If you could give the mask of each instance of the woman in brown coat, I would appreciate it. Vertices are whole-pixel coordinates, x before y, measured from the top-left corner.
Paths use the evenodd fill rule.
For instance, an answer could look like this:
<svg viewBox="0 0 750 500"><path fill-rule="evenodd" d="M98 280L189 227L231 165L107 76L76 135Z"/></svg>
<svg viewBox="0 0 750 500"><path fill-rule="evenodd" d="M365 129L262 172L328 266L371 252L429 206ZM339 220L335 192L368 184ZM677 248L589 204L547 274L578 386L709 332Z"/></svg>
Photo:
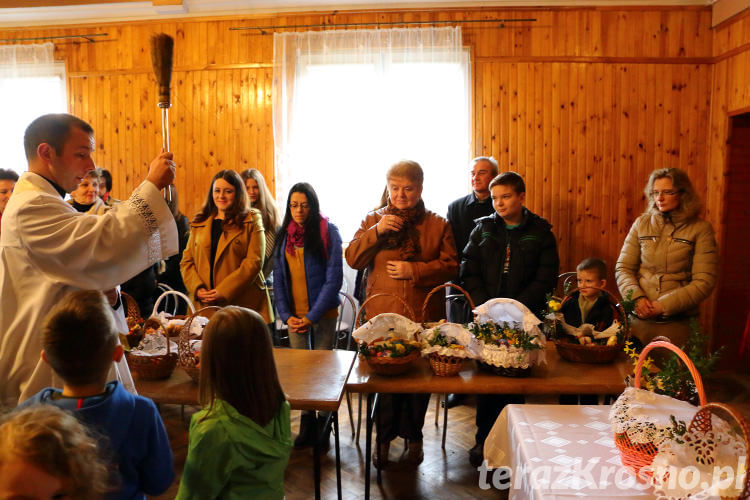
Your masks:
<svg viewBox="0 0 750 500"><path fill-rule="evenodd" d="M387 173L388 205L368 214L345 251L346 260L353 269L368 269L366 297L381 293L389 293L403 298L412 308L416 315L415 321L436 320L445 317L445 304L436 298L430 305L425 319L421 313L422 305L429 291L436 286L456 278L458 271L458 261L451 228L447 220L425 208L422 199L423 172L418 163L411 161L402 161L392 166ZM403 462L419 465L423 458L421 430L429 401L429 394L411 394L389 395L384 394L380 396L378 415L376 420L378 445L374 458L375 466L382 468L387 464L390 441L398 435L410 441ZM380 297L366 306L366 315L368 319L386 311L410 316L397 298Z"/></svg>
<svg viewBox="0 0 750 500"><path fill-rule="evenodd" d="M626 238L615 268L616 280L620 292L625 298L630 291L635 302L635 317L632 321L632 333L645 345L656 336L665 336L679 346L683 346L690 333L690 319L698 316L700 303L710 295L716 283L718 263L717 250L711 223L700 218L698 214L700 206L699 200L686 173L678 168L666 168L653 171L645 188L648 204L646 212L637 218Z"/></svg>
<svg viewBox="0 0 750 500"><path fill-rule="evenodd" d="M236 305L257 311L269 324L272 320L269 299L264 280L262 269L265 252L265 235L260 212L249 207L247 195L243 181L237 173L231 170L222 170L212 180L211 187L204 205L191 222L190 236L184 252L180 267L185 285L191 298L204 306L211 305L221 306Z"/></svg>

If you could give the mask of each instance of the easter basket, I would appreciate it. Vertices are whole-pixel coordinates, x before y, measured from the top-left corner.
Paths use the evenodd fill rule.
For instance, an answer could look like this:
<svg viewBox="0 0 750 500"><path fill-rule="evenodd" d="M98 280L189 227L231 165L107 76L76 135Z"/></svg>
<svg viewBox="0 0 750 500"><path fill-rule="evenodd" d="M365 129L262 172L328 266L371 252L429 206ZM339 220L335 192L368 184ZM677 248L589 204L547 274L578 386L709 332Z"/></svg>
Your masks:
<svg viewBox="0 0 750 500"><path fill-rule="evenodd" d="M178 354L171 348L171 342L165 332L161 327L154 328L144 325L145 334L139 345L125 354L131 372L136 379L147 380L156 380L168 378L171 376L177 364L178 358ZM165 344L165 354L146 354L146 350L144 344L149 338L156 339L162 336ZM149 331L154 332L149 335Z"/></svg>
<svg viewBox="0 0 750 500"><path fill-rule="evenodd" d="M481 344L481 353L478 359L479 367L497 375L509 377L521 377L530 376L533 365L545 362L545 351L546 339L537 326L540 322L538 318L520 302L506 298L493 298L474 309L475 319L470 326L471 331Z"/></svg>
<svg viewBox="0 0 750 500"><path fill-rule="evenodd" d="M694 415L688 427L661 446L650 467L653 473L651 483L658 498L673 500L695 498L750 499L750 475L747 470L747 465L750 461L750 427L742 415L730 406L719 403L708 403L701 407ZM688 471L691 478L687 482Z"/></svg>
<svg viewBox="0 0 750 500"><path fill-rule="evenodd" d="M692 361L680 348L668 342L656 341L648 344L641 352L635 369L634 387L627 387L614 403L610 411L610 421L613 427L615 445L619 451L622 464L637 477L643 468L643 476L650 477L651 473L649 468L661 445L672 437L684 423L691 420L695 412L695 405L665 395L657 394L641 388L642 368L650 351L657 348L665 348L677 354L687 367L694 381L699 397L701 406L706 406L706 397L701 377Z"/></svg>
<svg viewBox="0 0 750 500"><path fill-rule="evenodd" d="M191 378L196 384L199 380L200 372L200 354L203 330L208 318L221 309L216 306L207 306L195 312L187 317L180 330L178 342L178 351L179 365ZM197 318L205 318L203 321Z"/></svg>
<svg viewBox="0 0 750 500"><path fill-rule="evenodd" d="M400 296L384 293L373 295L363 302L357 313L355 325L357 328L352 335L359 343L359 353L360 359L365 361L377 375L397 375L405 372L420 355L416 340L416 335L421 329L420 325L411 321L414 317L413 309ZM407 318L394 313L381 313L360 326L362 314L366 305L374 298L389 296L395 297L400 301L411 318ZM387 339L394 339L389 344Z"/></svg>
<svg viewBox="0 0 750 500"><path fill-rule="evenodd" d="M570 362L599 364L610 363L621 353L629 333L629 326L627 316L624 309L613 294L605 289L597 287L589 287L605 292L609 299L609 305L613 309L615 321L612 325L603 331L599 332L591 328L587 330L583 326L578 328L568 325L562 318L562 314L558 313L559 317L554 320L560 322L565 332L564 338L555 340L556 349L560 357ZM579 289L574 289L569 292L561 302L561 306L572 300L572 293ZM600 344L595 341L607 338L615 338L612 344ZM578 340L590 340L595 338L594 342L584 343ZM577 339L572 342L568 339Z"/></svg>
<svg viewBox="0 0 750 500"><path fill-rule="evenodd" d="M143 320L141 316L140 309L135 299L125 292L120 292L121 299L123 302L126 318L126 322L129 329L128 333L125 335L121 335L121 340L128 348L137 346L143 337Z"/></svg>
<svg viewBox="0 0 750 500"><path fill-rule="evenodd" d="M463 326L458 324L441 322L425 330L420 337L423 346L421 355L428 358L430 366L434 374L438 376L455 376L461 371L464 360L476 357L478 353L478 341ZM428 302L436 292L449 287L457 290L464 294L473 311L475 306L469 294L460 286L453 284L443 284L432 289L425 298L422 308L422 319L426 318Z"/></svg>
<svg viewBox="0 0 750 500"><path fill-rule="evenodd" d="M170 296L174 296L182 299L187 303L190 313L194 314L196 309L189 297L183 293L175 290L167 290L160 295L155 302L152 312L151 318L156 318L163 326L166 333L169 337L175 337L179 336L182 327L185 321L186 316L173 316L163 312L159 312L158 308L162 302Z"/></svg>

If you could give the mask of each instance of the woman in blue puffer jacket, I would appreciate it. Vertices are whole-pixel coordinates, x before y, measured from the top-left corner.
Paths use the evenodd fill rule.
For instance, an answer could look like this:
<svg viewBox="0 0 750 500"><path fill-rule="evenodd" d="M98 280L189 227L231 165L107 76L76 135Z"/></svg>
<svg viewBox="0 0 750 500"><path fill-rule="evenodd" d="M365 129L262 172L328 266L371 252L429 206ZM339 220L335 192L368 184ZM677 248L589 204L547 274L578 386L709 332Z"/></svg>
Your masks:
<svg viewBox="0 0 750 500"><path fill-rule="evenodd" d="M276 238L274 253L274 299L279 316L288 327L290 347L301 349L332 349L339 303L339 292L343 279L341 238L337 227L320 213L318 197L309 183L296 183L290 190L284 219ZM295 448L311 445L315 434L312 424L314 412L303 412L300 427L300 432L294 443Z"/></svg>

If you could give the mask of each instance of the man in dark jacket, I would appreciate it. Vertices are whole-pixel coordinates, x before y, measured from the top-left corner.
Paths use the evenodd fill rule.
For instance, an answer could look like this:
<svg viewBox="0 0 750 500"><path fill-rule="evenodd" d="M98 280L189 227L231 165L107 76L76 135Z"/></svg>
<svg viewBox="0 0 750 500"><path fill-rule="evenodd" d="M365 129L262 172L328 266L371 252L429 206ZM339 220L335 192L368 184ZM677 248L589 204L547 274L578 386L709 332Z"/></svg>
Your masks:
<svg viewBox="0 0 750 500"><path fill-rule="evenodd" d="M474 229L477 219L490 215L494 212L490 196L489 184L499 173L498 162L492 157L480 156L473 159L470 164L472 193L453 201L448 208L447 218L451 225L453 231L459 263L461 262L462 252L469 240L470 233ZM448 313L449 322L464 323L471 320L470 306L464 301L451 301ZM448 408L454 407L461 403L466 395L462 394L449 394L446 400ZM457 285L464 286L460 281L455 281ZM458 292L452 290L453 295Z"/></svg>
<svg viewBox="0 0 750 500"><path fill-rule="evenodd" d="M478 220L463 254L460 272L461 279L475 304L479 305L494 297L512 298L522 303L538 316L544 308L545 294L554 290L559 269L559 260L555 238L547 221L525 208L525 185L521 176L514 172L504 172L491 181L490 190L495 213ZM522 395L478 395L476 421L477 427L476 444L469 452L471 465L478 466L482 463L484 441L501 410L507 403L523 403L524 399Z"/></svg>
<svg viewBox="0 0 750 500"><path fill-rule="evenodd" d="M453 201L448 208L447 218L451 225L460 263L464 248L469 240L470 233L474 229L477 219L490 215L494 212L491 201L489 184L498 174L499 170L497 162L493 157L480 156L473 159L471 163L471 177L472 193Z"/></svg>

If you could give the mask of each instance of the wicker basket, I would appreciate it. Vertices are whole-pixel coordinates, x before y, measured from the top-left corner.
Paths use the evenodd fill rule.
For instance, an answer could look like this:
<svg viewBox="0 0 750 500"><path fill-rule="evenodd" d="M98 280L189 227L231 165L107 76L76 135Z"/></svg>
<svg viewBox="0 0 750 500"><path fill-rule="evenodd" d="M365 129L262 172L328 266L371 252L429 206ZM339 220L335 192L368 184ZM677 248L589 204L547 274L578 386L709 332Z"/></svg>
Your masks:
<svg viewBox="0 0 750 500"><path fill-rule="evenodd" d="M698 432L705 434L712 431L711 415L713 411L719 410L736 421L744 439L746 458L745 464L750 464L750 425L744 417L731 407L720 403L709 403L703 405L693 418L688 429L688 433L694 433ZM733 499L745 500L750 499L750 471L747 471L745 475L744 487L739 497L720 497L724 500L735 500Z"/></svg>
<svg viewBox="0 0 750 500"><path fill-rule="evenodd" d="M605 289L597 287L590 287L606 292L610 300L610 304L615 312L615 319L619 320L625 330L625 336L622 342L610 346L606 345L582 345L560 340L555 341L556 348L560 357L570 362L599 364L610 363L623 351L624 343L629 334L629 328L627 316L621 304L617 302L616 298L612 293ZM570 290L562 301L561 305L571 300L572 294L579 289Z"/></svg>
<svg viewBox="0 0 750 500"><path fill-rule="evenodd" d="M170 344L168 336L167 338L167 352L165 355L149 356L141 356L132 354L127 351L126 357L130 370L134 378L144 380L156 380L168 378L171 376L177 364L178 358L178 354L170 351Z"/></svg>
<svg viewBox="0 0 750 500"><path fill-rule="evenodd" d="M396 375L405 372L419 356L419 351L416 350L406 356L394 358L388 357L378 357L359 355L362 360L366 361L372 370L379 375ZM362 319L366 304L375 298L389 296L394 297L400 301L409 315L409 319L414 320L414 311L404 299L398 295L386 293L379 293L368 297L361 305L356 315L355 322L355 328L361 326Z"/></svg>
<svg viewBox="0 0 750 500"><path fill-rule="evenodd" d="M181 298L186 302L191 313L193 315L196 311L195 307L189 297L181 292L174 290L167 290L160 295L155 302L154 305L151 316L153 318L157 317L159 304L166 298L171 295ZM180 332L181 328L173 329L167 329L167 325L163 325L165 330L169 336L178 336ZM183 319L183 316L172 316L171 319Z"/></svg>
<svg viewBox="0 0 750 500"><path fill-rule="evenodd" d="M480 361L478 361L478 366L484 370L500 376L519 378L527 377L531 375L532 367L530 366L525 368L515 367L497 366Z"/></svg>
<svg viewBox="0 0 750 500"><path fill-rule="evenodd" d="M199 383L200 367L196 365L198 362L190 347L190 340L195 340L190 338L190 329L193 319L197 316L201 316L209 318L221 308L214 306L209 306L199 310L188 316L180 330L178 342L178 350L179 364L195 383Z"/></svg>
<svg viewBox="0 0 750 500"><path fill-rule="evenodd" d="M465 358L453 356L448 356L435 353L431 353L428 357L430 366L432 369L434 374L438 376L455 376L461 371Z"/></svg>
<svg viewBox="0 0 750 500"><path fill-rule="evenodd" d="M136 323L141 324L143 321L138 304L132 296L124 292L120 292L121 299L124 303L126 314L126 319L130 319ZM139 333L132 333L128 332L125 336L129 348L135 347L139 344L143 337L142 328Z"/></svg>
<svg viewBox="0 0 750 500"><path fill-rule="evenodd" d="M641 468L650 465L658 451L657 447L651 443L632 443L625 432L614 436L615 444L620 452L622 464L638 477ZM706 406L706 396L700 375L689 357L678 347L668 342L656 341L648 344L641 352L635 369L635 376L634 387L640 390L642 369L648 353L658 347L665 348L677 354L687 367L694 380L699 395L701 406ZM648 476L651 472L645 471Z"/></svg>
<svg viewBox="0 0 750 500"><path fill-rule="evenodd" d="M416 350L405 356L396 358L388 357L373 357L375 356L366 357L360 354L361 359L365 360L373 371L379 375L398 375L406 372L413 363L419 356L419 351Z"/></svg>
<svg viewBox="0 0 750 500"><path fill-rule="evenodd" d="M455 376L461 371L463 364L465 358L454 356L444 355L436 353L431 353L428 357L430 366L436 376ZM422 315L423 321L426 321L427 308L429 300L436 292L445 288L454 288L462 293L466 298L472 310L476 307L469 294L461 287L454 284L447 283L434 287L428 294L423 302L422 311Z"/></svg>

